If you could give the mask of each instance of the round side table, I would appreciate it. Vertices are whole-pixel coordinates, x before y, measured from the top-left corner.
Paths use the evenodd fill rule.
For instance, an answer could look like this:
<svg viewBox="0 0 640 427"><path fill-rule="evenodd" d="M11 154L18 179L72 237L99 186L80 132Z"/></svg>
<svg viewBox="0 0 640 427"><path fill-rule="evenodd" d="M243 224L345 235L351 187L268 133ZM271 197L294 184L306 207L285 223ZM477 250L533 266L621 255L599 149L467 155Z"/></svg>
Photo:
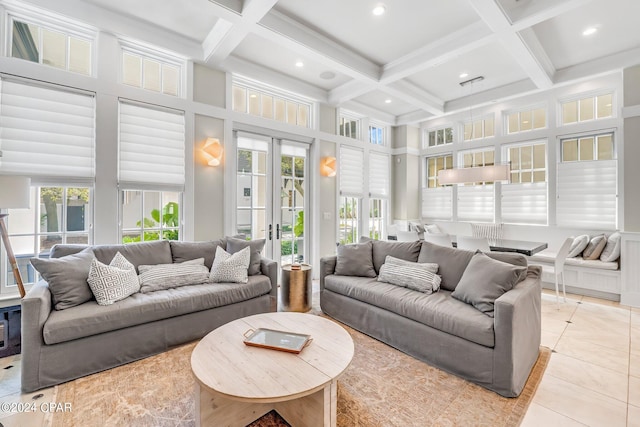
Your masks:
<svg viewBox="0 0 640 427"><path fill-rule="evenodd" d="M312 277L311 266L307 264L301 264L299 269L292 269L292 265L283 265L281 272L281 300L282 306L280 311L306 312L310 310L312 305Z"/></svg>

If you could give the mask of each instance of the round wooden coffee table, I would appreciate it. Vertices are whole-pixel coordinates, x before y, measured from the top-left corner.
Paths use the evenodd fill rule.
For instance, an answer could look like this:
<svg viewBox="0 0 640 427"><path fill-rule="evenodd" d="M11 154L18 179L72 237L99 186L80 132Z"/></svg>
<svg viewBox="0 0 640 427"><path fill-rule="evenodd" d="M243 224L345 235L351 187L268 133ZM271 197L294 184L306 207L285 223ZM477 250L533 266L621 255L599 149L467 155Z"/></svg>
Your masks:
<svg viewBox="0 0 640 427"><path fill-rule="evenodd" d="M207 335L196 345L191 358L191 365L196 381L196 425L201 426L245 426L274 409L290 424L296 426L336 426L337 379L349 365L354 353L354 344L348 332L336 323L316 315L297 313L279 312L254 315L233 321L218 328ZM250 329L266 328L310 335L314 340L298 354L248 346L243 343L245 332Z"/></svg>

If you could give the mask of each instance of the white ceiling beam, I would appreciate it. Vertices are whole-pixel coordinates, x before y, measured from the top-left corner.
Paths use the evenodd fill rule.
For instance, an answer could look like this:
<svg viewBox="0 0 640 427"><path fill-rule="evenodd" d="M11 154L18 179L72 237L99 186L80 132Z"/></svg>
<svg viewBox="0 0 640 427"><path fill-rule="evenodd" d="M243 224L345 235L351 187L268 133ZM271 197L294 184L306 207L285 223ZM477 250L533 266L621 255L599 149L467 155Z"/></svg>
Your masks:
<svg viewBox="0 0 640 427"><path fill-rule="evenodd" d="M426 120L433 119L434 117L433 115L424 111L419 110L414 112L409 113L397 116L396 121L396 126L416 124Z"/></svg>
<svg viewBox="0 0 640 427"><path fill-rule="evenodd" d="M628 50L593 60L573 66L561 69L556 72L555 79L556 85L563 85L588 78L592 78L596 76L611 73L612 71L621 70L638 64L638 58L640 58L640 47Z"/></svg>
<svg viewBox="0 0 640 427"><path fill-rule="evenodd" d="M436 97L430 93L405 80L401 80L389 85L379 85L379 90L396 97L418 108L435 115L444 113L444 101Z"/></svg>
<svg viewBox="0 0 640 427"><path fill-rule="evenodd" d="M353 79L329 91L329 95L328 100L331 105L337 105L348 101L352 99L365 94L373 90L377 87L374 83L360 81L360 80Z"/></svg>
<svg viewBox="0 0 640 427"><path fill-rule="evenodd" d="M269 13L278 0L244 0L241 19L234 23L221 19L218 20L203 43L204 56L206 62L214 65L221 62L230 55L247 36L261 19L268 13Z"/></svg>
<svg viewBox="0 0 640 427"><path fill-rule="evenodd" d="M344 103L340 106L348 110L352 110L359 113L373 118L378 121L381 121L388 125L395 126L396 124L396 116L365 104L361 103L357 101L352 100Z"/></svg>
<svg viewBox="0 0 640 427"><path fill-rule="evenodd" d="M521 16L512 16L513 23L512 28L515 31L520 31L526 28L530 28L537 24L548 20L571 11L585 6L595 0L568 0L559 2L556 0L549 0L545 5L541 1L528 3L533 7L540 8L537 10L527 14L528 10L526 8L522 9Z"/></svg>
<svg viewBox="0 0 640 427"><path fill-rule="evenodd" d="M445 103L445 114L451 114L472 108L477 108L488 105L500 100L501 101L530 94L541 91L531 80L527 79L520 81L459 98Z"/></svg>
<svg viewBox="0 0 640 427"><path fill-rule="evenodd" d="M540 54L540 52L533 52L525 42L513 28L508 18L495 0L468 0L480 17L498 37L499 41L503 46L528 75L531 80L541 89L547 89L553 86L552 76L548 74L544 66L546 54L540 58L535 54Z"/></svg>

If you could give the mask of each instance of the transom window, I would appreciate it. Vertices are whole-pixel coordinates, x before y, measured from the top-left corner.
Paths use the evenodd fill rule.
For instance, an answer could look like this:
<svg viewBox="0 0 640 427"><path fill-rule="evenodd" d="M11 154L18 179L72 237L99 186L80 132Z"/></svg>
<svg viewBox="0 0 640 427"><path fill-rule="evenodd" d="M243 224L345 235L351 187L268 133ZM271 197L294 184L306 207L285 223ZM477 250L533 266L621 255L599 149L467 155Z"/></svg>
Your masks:
<svg viewBox="0 0 640 427"><path fill-rule="evenodd" d="M11 36L11 47L10 56L16 58L47 65L57 68L86 75L92 75L92 54L93 34L79 34L75 32L36 24L23 19L13 18L11 22L12 29Z"/></svg>
<svg viewBox="0 0 640 427"><path fill-rule="evenodd" d="M385 127L381 125L371 124L369 127L369 142L375 145L385 145Z"/></svg>
<svg viewBox="0 0 640 427"><path fill-rule="evenodd" d="M563 125L605 118L612 117L613 113L613 93L609 93L600 95L587 97L576 100L567 101L561 103L562 115L562 123Z"/></svg>
<svg viewBox="0 0 640 427"><path fill-rule="evenodd" d="M561 140L562 154L562 161L565 162L603 160L610 160L614 159L614 152L613 133L606 133L606 134L582 136L578 138L564 139Z"/></svg>
<svg viewBox="0 0 640 427"><path fill-rule="evenodd" d="M485 117L485 118L473 120L468 122L464 124L464 141L466 141L492 137L495 135L494 122L494 117Z"/></svg>
<svg viewBox="0 0 640 427"><path fill-rule="evenodd" d="M511 113L508 115L507 126L507 133L510 134L545 128L546 126L546 108L538 108L536 109L532 109Z"/></svg>
<svg viewBox="0 0 640 427"><path fill-rule="evenodd" d="M531 144L514 146L508 148L508 158L511 168L511 183L521 183L542 182L546 182L546 151L544 142Z"/></svg>
<svg viewBox="0 0 640 427"><path fill-rule="evenodd" d="M360 125L360 119L347 114L341 113L339 117L339 127L338 131L339 135L355 139L359 139Z"/></svg>
<svg viewBox="0 0 640 427"><path fill-rule="evenodd" d="M184 64L184 60L179 57L160 52L154 52L149 49L143 49L129 44L123 42L121 60L122 64L122 83L132 86L152 91L174 96L181 96L181 89Z"/></svg>
<svg viewBox="0 0 640 427"><path fill-rule="evenodd" d="M440 145L453 143L453 127L446 127L441 129L431 130L427 131L427 140L425 146L431 147Z"/></svg>
<svg viewBox="0 0 640 427"><path fill-rule="evenodd" d="M441 186L437 180L437 175L440 170L451 169L453 168L453 156L450 154L445 156L430 157L426 158L426 170L427 188L435 188Z"/></svg>

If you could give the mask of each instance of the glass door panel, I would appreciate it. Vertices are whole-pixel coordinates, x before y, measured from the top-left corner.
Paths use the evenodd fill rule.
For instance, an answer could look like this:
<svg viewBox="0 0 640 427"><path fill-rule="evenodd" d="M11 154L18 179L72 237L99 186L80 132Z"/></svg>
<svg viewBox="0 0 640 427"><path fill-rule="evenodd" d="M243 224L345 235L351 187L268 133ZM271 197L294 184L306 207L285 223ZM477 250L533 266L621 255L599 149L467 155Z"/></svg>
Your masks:
<svg viewBox="0 0 640 427"><path fill-rule="evenodd" d="M280 222L282 226L282 233L280 243L281 265L306 262L305 253L305 233L306 225L304 216L306 188L307 150L304 148L283 143L281 147L280 180Z"/></svg>
<svg viewBox="0 0 640 427"><path fill-rule="evenodd" d="M267 237L267 230L269 221L270 197L267 191L269 187L269 145L266 141L240 137L238 141L237 157L236 198L236 216L235 220L236 228L235 233L245 235L247 239L261 239Z"/></svg>

